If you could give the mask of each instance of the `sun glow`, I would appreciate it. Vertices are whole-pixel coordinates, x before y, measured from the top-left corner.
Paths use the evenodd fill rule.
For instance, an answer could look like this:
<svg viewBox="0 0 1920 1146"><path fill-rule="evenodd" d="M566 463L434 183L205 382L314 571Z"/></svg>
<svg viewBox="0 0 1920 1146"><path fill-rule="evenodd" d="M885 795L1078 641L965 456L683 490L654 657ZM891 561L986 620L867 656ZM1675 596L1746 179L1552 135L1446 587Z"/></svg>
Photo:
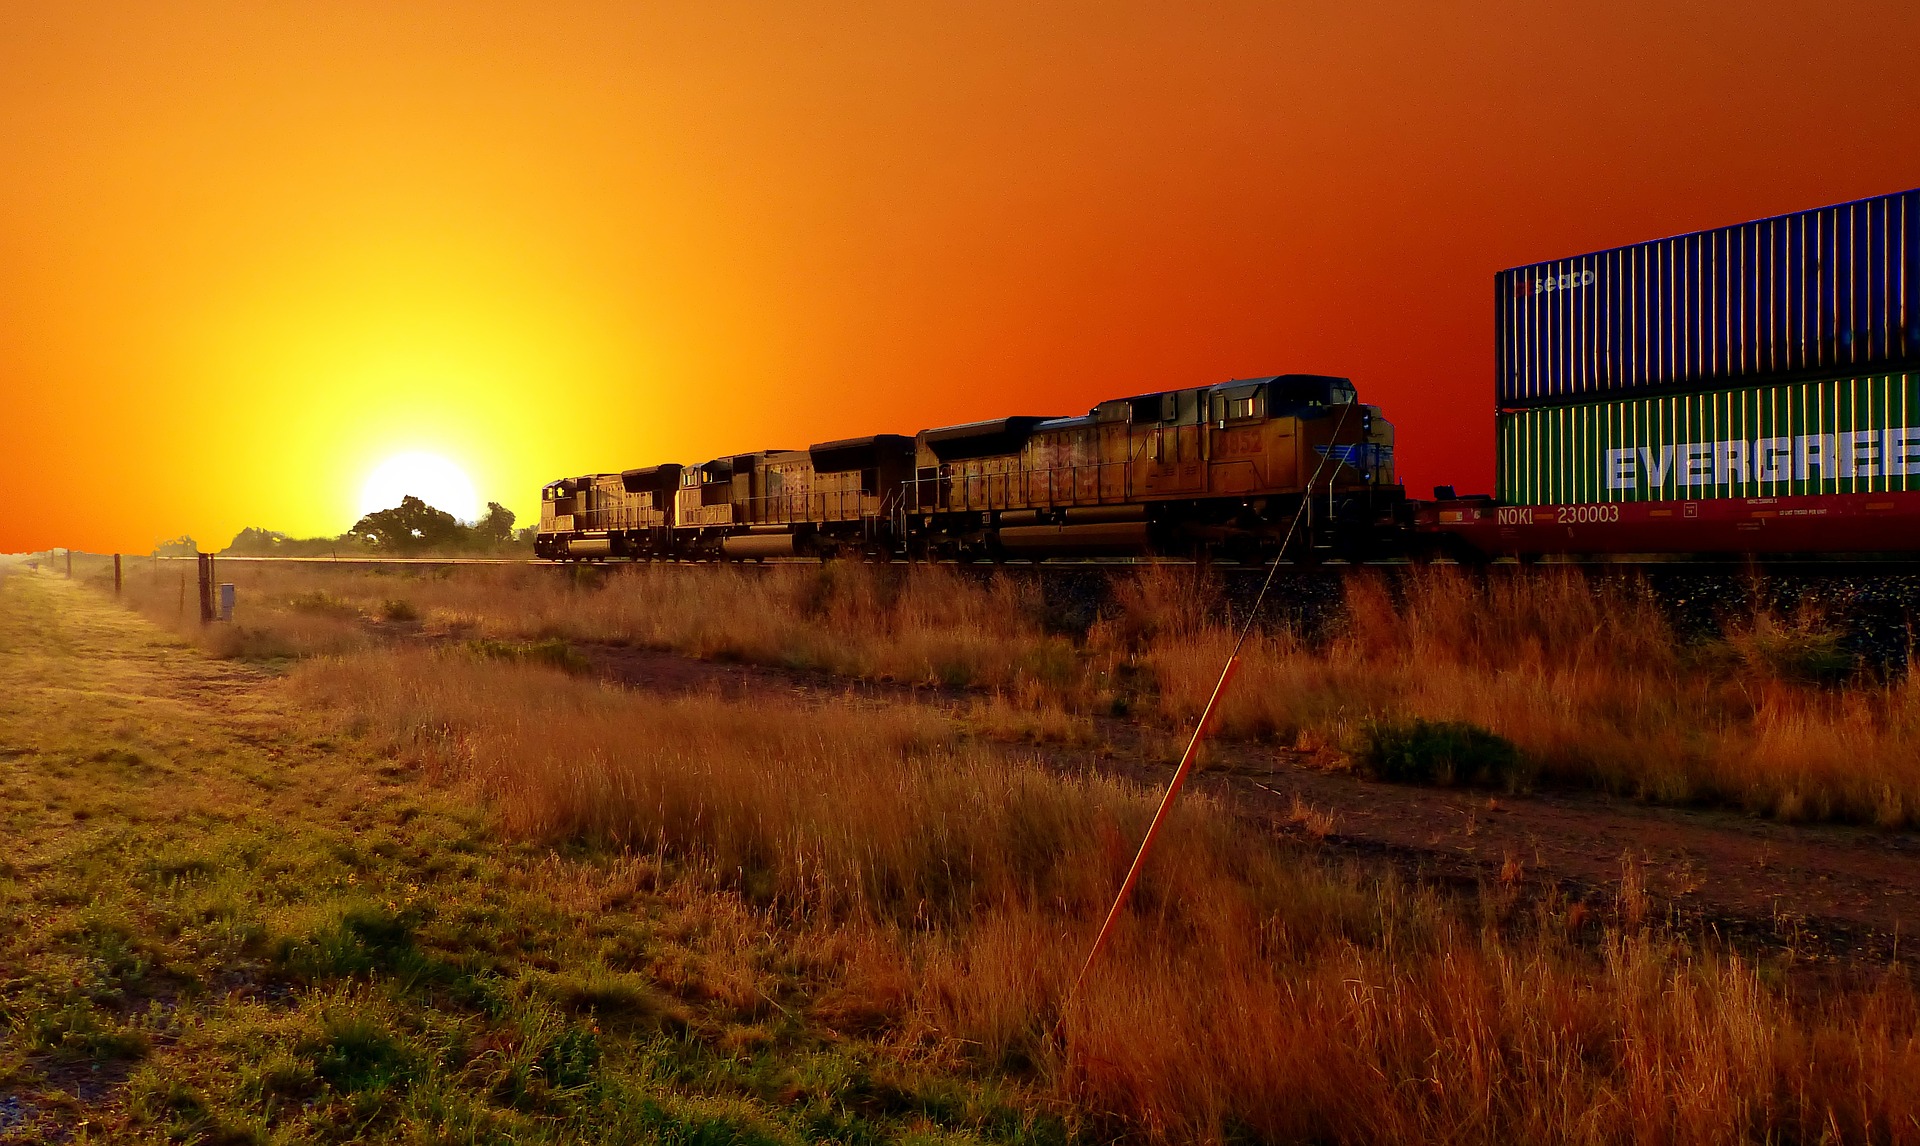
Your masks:
<svg viewBox="0 0 1920 1146"><path fill-rule="evenodd" d="M476 521L480 514L478 498L471 480L457 464L437 454L411 451L392 456L376 467L368 476L361 490L358 512L362 515L399 505L405 496L411 495L466 522Z"/></svg>

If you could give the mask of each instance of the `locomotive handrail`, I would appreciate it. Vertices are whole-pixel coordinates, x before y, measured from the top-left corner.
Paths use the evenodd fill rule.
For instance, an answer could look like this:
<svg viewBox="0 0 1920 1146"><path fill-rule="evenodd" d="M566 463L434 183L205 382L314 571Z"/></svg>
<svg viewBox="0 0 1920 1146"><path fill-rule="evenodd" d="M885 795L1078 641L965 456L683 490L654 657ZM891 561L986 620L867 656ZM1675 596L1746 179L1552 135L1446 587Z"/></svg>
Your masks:
<svg viewBox="0 0 1920 1146"><path fill-rule="evenodd" d="M732 504L742 511L736 524L801 524L830 521L858 521L884 515L880 495L864 490L806 490L808 491L754 496ZM820 498L818 516L813 513L813 501ZM869 508L868 501L875 503Z"/></svg>
<svg viewBox="0 0 1920 1146"><path fill-rule="evenodd" d="M970 474L945 474L905 479L901 484L903 509L940 512L1128 503L1137 496L1132 484L1131 461L1107 461L1059 467ZM1117 469L1124 479L1112 490L1107 478ZM943 504L940 494L943 484L948 492ZM995 498L996 485L1001 495Z"/></svg>

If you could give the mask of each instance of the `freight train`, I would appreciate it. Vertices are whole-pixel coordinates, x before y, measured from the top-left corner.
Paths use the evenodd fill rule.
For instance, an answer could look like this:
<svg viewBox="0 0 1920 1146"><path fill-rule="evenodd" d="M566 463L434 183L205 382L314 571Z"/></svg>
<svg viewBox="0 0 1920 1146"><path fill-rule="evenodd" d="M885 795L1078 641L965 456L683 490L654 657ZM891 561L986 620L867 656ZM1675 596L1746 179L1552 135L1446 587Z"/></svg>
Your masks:
<svg viewBox="0 0 1920 1146"><path fill-rule="evenodd" d="M1122 554L1216 555L1244 559L1446 555L1467 560L1550 555L1893 553L1920 551L1920 191L1908 191L1502 271L1495 276L1496 489L1492 495L1409 500L1393 472L1394 427L1342 377L1291 373L1103 401L1079 417L1025 416L724 457L695 466L665 465L564 479L545 486L535 551L546 559L731 559L851 555L967 560Z"/></svg>
<svg viewBox="0 0 1920 1146"><path fill-rule="evenodd" d="M1363 403L1347 378L1292 373L1102 401L1081 417L1018 416L926 429L911 437L888 434L727 456L693 466L665 465L559 480L544 487L536 553L552 559L749 559L850 556L969 560L1076 555L1216 552L1248 557L1276 554L1291 539L1295 556L1366 556L1407 521L1405 494L1393 476L1393 428L1377 408Z"/></svg>

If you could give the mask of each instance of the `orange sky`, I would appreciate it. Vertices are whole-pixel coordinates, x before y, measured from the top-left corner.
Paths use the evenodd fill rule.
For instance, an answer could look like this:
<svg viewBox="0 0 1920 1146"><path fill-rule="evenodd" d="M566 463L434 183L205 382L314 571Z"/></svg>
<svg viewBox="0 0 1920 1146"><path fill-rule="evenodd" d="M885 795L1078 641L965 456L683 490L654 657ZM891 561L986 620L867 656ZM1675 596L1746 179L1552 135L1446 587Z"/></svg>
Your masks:
<svg viewBox="0 0 1920 1146"><path fill-rule="evenodd" d="M530 517L549 477L1021 412L1080 412L1101 398L1263 372L1345 373L1397 423L1408 487L1491 485L1491 274L1504 266L1920 184L1920 15L1913 4L1544 6L1315 3L596 4L167 3L0 5L0 551L59 545L133 552L185 530L212 547L251 523L309 535L350 526L362 478L390 453L429 449L463 464L482 493Z"/></svg>

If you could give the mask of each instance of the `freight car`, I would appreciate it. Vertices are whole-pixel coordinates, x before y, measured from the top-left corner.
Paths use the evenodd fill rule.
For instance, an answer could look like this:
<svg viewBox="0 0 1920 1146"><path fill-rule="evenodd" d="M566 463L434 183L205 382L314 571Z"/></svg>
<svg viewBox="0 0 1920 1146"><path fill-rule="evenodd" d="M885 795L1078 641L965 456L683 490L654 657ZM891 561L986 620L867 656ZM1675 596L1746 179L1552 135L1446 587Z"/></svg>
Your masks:
<svg viewBox="0 0 1920 1146"><path fill-rule="evenodd" d="M1211 551L1250 555L1275 552L1298 516L1297 556L1359 555L1385 544L1408 520L1403 492L1393 476L1393 426L1343 378L1298 374L1251 378L1107 401L1076 417L1016 416L922 431L914 437L884 434L817 444L805 450L761 450L685 467L662 466L559 480L545 487L535 552L550 559L738 560L793 556L915 557L962 560ZM669 497L668 471L678 476Z"/></svg>
<svg viewBox="0 0 1920 1146"><path fill-rule="evenodd" d="M1495 277L1496 490L1491 498L1438 500L1416 510L1417 530L1465 555L1774 554L1920 552L1920 191L1908 191L1502 271Z"/></svg>

